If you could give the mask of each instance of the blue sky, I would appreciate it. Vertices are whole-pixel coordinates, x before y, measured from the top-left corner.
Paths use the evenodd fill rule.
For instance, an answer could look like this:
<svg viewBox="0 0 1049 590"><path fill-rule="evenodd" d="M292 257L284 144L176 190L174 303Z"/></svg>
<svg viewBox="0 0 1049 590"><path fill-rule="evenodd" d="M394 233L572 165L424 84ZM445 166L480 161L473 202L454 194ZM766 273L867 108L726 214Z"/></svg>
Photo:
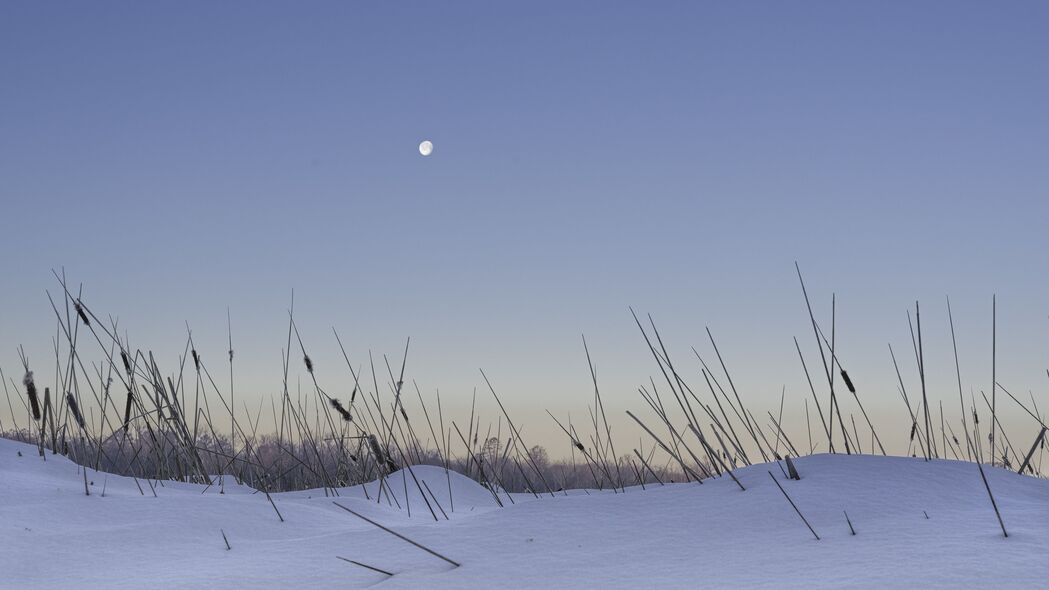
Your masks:
<svg viewBox="0 0 1049 590"><path fill-rule="evenodd" d="M290 292L295 288L300 329L332 390L347 383L330 327L337 326L355 362L364 362L368 349L398 355L406 337L414 338L408 372L426 392L440 386L453 406L465 404L483 366L538 437L554 436L541 408L585 416L589 379L578 335L586 333L608 397L616 411L642 404L634 389L655 371L626 307L652 312L683 363L710 325L757 408L777 405L781 385L798 404L805 392L791 337L813 346L792 263L800 261L823 318L836 291L843 359L871 396L868 406L887 420L902 413L885 345L909 346L905 310L923 301L938 397L956 400L943 296L952 295L967 385L989 387L990 297L999 293L1001 369L1020 391L1045 389L1049 127L1049 9L1042 3L522 3L182 3L175 5L104 3L5 3L0 9L0 232L5 280L0 302L0 367L17 375L16 345L23 344L33 360L49 368L54 322L43 290L56 288L49 270L64 267L94 310L116 315L135 343L175 363L189 322L203 354L221 358L230 307L241 387L250 396L277 392ZM415 148L423 138L435 142L435 154L423 159Z"/></svg>

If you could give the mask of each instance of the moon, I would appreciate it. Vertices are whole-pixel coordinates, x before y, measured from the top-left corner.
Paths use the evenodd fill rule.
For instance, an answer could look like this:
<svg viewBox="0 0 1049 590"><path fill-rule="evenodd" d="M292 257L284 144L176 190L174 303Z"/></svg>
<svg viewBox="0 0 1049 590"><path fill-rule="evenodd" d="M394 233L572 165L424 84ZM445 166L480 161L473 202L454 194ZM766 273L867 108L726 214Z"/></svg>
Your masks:
<svg viewBox="0 0 1049 590"><path fill-rule="evenodd" d="M429 156L433 151L433 143L429 140L425 140L420 143L418 147L419 153L423 156Z"/></svg>

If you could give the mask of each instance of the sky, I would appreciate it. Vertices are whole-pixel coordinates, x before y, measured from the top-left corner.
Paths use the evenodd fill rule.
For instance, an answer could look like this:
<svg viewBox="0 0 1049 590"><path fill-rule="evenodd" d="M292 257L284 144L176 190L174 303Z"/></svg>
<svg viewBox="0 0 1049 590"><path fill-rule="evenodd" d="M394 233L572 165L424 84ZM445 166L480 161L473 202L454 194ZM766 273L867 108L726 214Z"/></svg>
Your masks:
<svg viewBox="0 0 1049 590"><path fill-rule="evenodd" d="M387 353L396 366L410 337L406 375L430 398L439 387L446 413L466 419L475 386L482 415L495 421L497 411L478 370L483 368L528 438L557 450L568 445L544 410L586 423L593 390L580 337L585 334L616 434L634 442L640 435L623 411L645 409L636 388L659 374L628 310L652 314L676 362L694 386L703 384L691 346L709 358L708 325L754 414L777 409L785 387L787 427L802 432L807 388L792 338L797 335L811 364L819 358L793 263L801 264L820 324L830 325L831 294L836 296L837 347L871 414L892 436L894 452L906 452L907 419L886 344L903 351L907 387L918 387L906 312L921 300L930 396L944 402L948 421L960 414L945 302L951 296L966 396L991 388L991 298L997 294L997 375L1009 390L1046 397L1049 185L1049 8L1039 2L495 3L111 3L8 2L0 5L0 299L0 368L18 382L20 344L40 374L53 373L56 322L45 292L60 293L51 269L63 270L94 313L115 317L135 347L154 351L166 373L174 372L190 327L203 358L222 363L231 327L239 398L253 407L279 392L292 290L300 333L327 391L347 396L349 376L331 329L337 329L355 366ZM1025 435L1035 423L1013 404L1002 417ZM423 139L434 141L434 153L424 159L416 148Z"/></svg>

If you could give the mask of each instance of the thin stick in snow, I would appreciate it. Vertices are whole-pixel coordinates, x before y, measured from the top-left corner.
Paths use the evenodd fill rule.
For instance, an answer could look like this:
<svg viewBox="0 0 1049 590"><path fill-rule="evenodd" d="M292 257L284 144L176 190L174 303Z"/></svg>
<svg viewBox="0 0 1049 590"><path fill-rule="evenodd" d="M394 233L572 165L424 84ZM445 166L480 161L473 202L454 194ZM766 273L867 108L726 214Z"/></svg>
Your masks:
<svg viewBox="0 0 1049 590"><path fill-rule="evenodd" d="M224 530L220 529L220 533L221 533L226 546L227 551L231 550L231 547L227 537L224 532Z"/></svg>
<svg viewBox="0 0 1049 590"><path fill-rule="evenodd" d="M850 529L851 534L854 536L856 535L856 531L855 531L850 519L849 518L846 511L843 510L846 520Z"/></svg>
<svg viewBox="0 0 1049 590"><path fill-rule="evenodd" d="M427 480L422 480L422 484L430 495L434 502L442 513L446 520L449 520L447 514L443 509L430 489L426 481Z"/></svg>
<svg viewBox="0 0 1049 590"><path fill-rule="evenodd" d="M271 496L267 490L263 489L264 494L277 514L277 515L281 522L285 522L281 514L277 508Z"/></svg>
<svg viewBox="0 0 1049 590"><path fill-rule="evenodd" d="M981 463L978 462L977 464L984 484L989 496L997 518L1003 532L1004 537L1008 538L1008 535L994 497L987 480Z"/></svg>
<svg viewBox="0 0 1049 590"><path fill-rule="evenodd" d="M996 502L984 472L981 462L977 461L977 465L983 482L990 498L992 505L1001 528L1003 532L1004 537L1009 537L1005 527Z"/></svg>
<svg viewBox="0 0 1049 590"><path fill-rule="evenodd" d="M333 504L376 527L387 532L396 537L417 547L451 564L455 567L459 567L461 564L446 557L378 523L342 505L337 502L333 501Z"/></svg>
<svg viewBox="0 0 1049 590"><path fill-rule="evenodd" d="M392 577L394 574L385 570L346 558L339 556L335 556L339 559L364 568Z"/></svg>
<svg viewBox="0 0 1049 590"><path fill-rule="evenodd" d="M788 501L816 539L816 540L820 540L820 538L792 500L770 471L767 471L770 477L783 494Z"/></svg>

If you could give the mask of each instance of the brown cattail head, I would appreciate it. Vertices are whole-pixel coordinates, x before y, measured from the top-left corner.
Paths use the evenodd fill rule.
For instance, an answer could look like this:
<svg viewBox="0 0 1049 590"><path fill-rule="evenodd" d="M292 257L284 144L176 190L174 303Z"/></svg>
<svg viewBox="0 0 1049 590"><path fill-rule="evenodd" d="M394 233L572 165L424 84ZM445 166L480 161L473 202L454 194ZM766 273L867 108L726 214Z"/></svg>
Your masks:
<svg viewBox="0 0 1049 590"><path fill-rule="evenodd" d="M41 418L40 406L39 406L37 389L35 385L32 371L27 371L23 379L23 384L26 388L27 396L29 400L32 414L34 420L39 421Z"/></svg>
<svg viewBox="0 0 1049 590"><path fill-rule="evenodd" d="M367 439L368 443L377 463L384 466L389 472L397 471L398 466L394 461L384 453L377 439L374 434L369 434Z"/></svg>
<svg viewBox="0 0 1049 590"><path fill-rule="evenodd" d="M330 403L333 408L339 413L344 421L348 422L352 421L352 417L349 411L341 404L337 398L330 398Z"/></svg>
<svg viewBox="0 0 1049 590"><path fill-rule="evenodd" d="M375 457L378 462L383 462L384 454L382 451L377 439L374 434L369 434L367 437L367 441L370 448Z"/></svg>
<svg viewBox="0 0 1049 590"><path fill-rule="evenodd" d="M133 390L129 387L128 389L126 403L123 428L126 436L128 431L133 399Z"/></svg>
<svg viewBox="0 0 1049 590"><path fill-rule="evenodd" d="M191 353L194 363L196 370L199 371L200 367L200 358L196 350L195 349L191 349Z"/></svg>
<svg viewBox="0 0 1049 590"><path fill-rule="evenodd" d="M121 353L121 358L127 374L130 375L132 371L131 370L130 362L127 353L121 349L120 355Z"/></svg>
<svg viewBox="0 0 1049 590"><path fill-rule="evenodd" d="M573 441L574 446L579 450L581 451L585 451L585 447L578 441Z"/></svg>
<svg viewBox="0 0 1049 590"><path fill-rule="evenodd" d="M311 359L308 355L304 355L304 362L308 372L312 374L314 369L313 368L313 363Z"/></svg>
<svg viewBox="0 0 1049 590"><path fill-rule="evenodd" d="M910 441L913 441L917 430L917 422L912 422L912 428L910 434Z"/></svg>
<svg viewBox="0 0 1049 590"><path fill-rule="evenodd" d="M840 373L846 385L850 392L854 394L856 393L856 389L847 372L843 368Z"/></svg>
<svg viewBox="0 0 1049 590"><path fill-rule="evenodd" d="M85 426L85 421L80 411L79 407L75 398L71 392L67 392L66 399L69 409L78 425L83 429Z"/></svg>
<svg viewBox="0 0 1049 590"><path fill-rule="evenodd" d="M357 389L356 384L351 394L350 404L352 408L355 398L357 394Z"/></svg>
<svg viewBox="0 0 1049 590"><path fill-rule="evenodd" d="M81 301L79 299L74 302L74 307L77 313L81 320L86 326L90 326L90 321L83 308Z"/></svg>

